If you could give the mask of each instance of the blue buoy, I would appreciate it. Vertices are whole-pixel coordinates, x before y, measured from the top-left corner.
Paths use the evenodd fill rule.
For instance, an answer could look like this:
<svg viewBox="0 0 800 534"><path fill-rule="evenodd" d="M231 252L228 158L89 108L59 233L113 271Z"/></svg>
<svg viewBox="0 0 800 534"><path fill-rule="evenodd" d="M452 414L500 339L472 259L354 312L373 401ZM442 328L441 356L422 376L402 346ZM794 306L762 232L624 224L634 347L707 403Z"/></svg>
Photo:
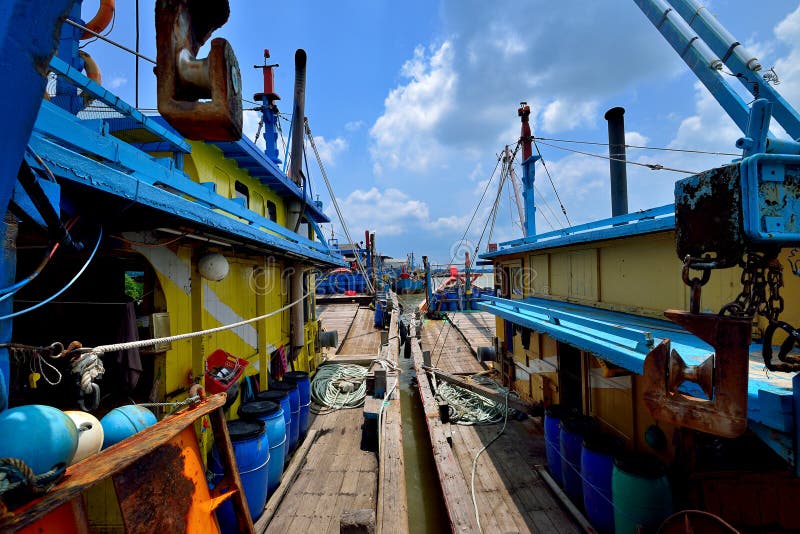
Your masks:
<svg viewBox="0 0 800 534"><path fill-rule="evenodd" d="M22 460L39 476L54 469L66 467L72 460L78 446L78 429L70 417L58 409L43 405L26 405L8 409L0 413L0 457L18 458Z"/></svg>
<svg viewBox="0 0 800 534"><path fill-rule="evenodd" d="M156 424L157 420L154 414L146 408L136 405L127 405L119 407L113 409L100 420L104 436L103 449L107 448L139 432L152 425Z"/></svg>
<svg viewBox="0 0 800 534"><path fill-rule="evenodd" d="M289 397L291 413L291 421L287 434L289 438L289 451L293 452L297 446L299 441L299 414L300 406L299 391L297 385L291 382L285 381L270 383L269 388L271 390L283 391L288 393Z"/></svg>
<svg viewBox="0 0 800 534"><path fill-rule="evenodd" d="M265 423L259 420L251 421L243 421L239 420L227 423L230 437L245 496L252 520L255 521L263 512L267 497L270 455L268 438ZM228 499L220 505L216 512L222 533L238 533L238 524L231 501ZM210 469L213 475L212 482L212 489L223 477L224 470L215 446L211 454Z"/></svg>
<svg viewBox="0 0 800 534"><path fill-rule="evenodd" d="M284 465L288 464L290 451L289 446L289 435L291 431L291 406L288 391L281 391L274 389L267 390L256 393L254 400L263 401L269 401L280 405L283 412L285 423L285 430L287 439L285 440L283 458L284 456Z"/></svg>
<svg viewBox="0 0 800 534"><path fill-rule="evenodd" d="M308 372L298 371L287 372L284 376L284 381L292 382L296 384L298 388L299 400L300 404L299 409L299 439L302 440L308 432L309 424L311 398L310 391L310 378Z"/></svg>
<svg viewBox="0 0 800 534"><path fill-rule="evenodd" d="M264 422L266 426L270 456L268 470L268 496L272 494L279 485L283 471L286 438L286 428L283 411L280 405L269 401L253 401L240 406L238 414L245 421L259 420Z"/></svg>

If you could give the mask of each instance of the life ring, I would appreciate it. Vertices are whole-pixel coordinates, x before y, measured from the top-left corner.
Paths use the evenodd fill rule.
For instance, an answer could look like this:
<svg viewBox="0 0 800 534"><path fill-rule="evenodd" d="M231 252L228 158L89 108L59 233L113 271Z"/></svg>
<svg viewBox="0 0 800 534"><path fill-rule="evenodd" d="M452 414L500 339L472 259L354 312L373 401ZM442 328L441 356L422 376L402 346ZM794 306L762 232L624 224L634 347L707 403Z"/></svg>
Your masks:
<svg viewBox="0 0 800 534"><path fill-rule="evenodd" d="M101 33L109 24L113 18L115 9L115 0L100 0L100 4L96 15L84 26L96 33ZM83 40L88 39L95 36L92 33L84 32L80 39Z"/></svg>
<svg viewBox="0 0 800 534"><path fill-rule="evenodd" d="M81 58L84 62L84 68L87 77L95 82L100 85L102 85L102 77L100 69L95 60L87 53L81 50L79 54Z"/></svg>

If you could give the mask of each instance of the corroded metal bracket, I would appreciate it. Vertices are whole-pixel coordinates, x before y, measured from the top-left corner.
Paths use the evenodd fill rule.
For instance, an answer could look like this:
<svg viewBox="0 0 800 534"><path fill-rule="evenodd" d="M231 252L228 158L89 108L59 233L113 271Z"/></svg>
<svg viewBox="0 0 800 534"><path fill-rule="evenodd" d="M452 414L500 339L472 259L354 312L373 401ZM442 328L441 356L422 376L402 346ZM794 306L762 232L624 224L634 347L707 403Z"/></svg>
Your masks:
<svg viewBox="0 0 800 534"><path fill-rule="evenodd" d="M697 314L683 311L667 310L665 315L714 347L715 353L699 366L687 366L675 350L671 350L670 341L665 339L647 355L644 364L644 401L654 418L677 426L685 427L729 438L740 436L747 429L747 396L751 331L750 319L725 317L714 314ZM677 391L679 387L685 381L696 382L706 393L708 400Z"/></svg>
<svg viewBox="0 0 800 534"><path fill-rule="evenodd" d="M189 139L217 141L231 141L240 139L242 134L241 78L238 63L231 46L225 39L217 38L211 41L211 49L207 58L198 59L196 54L214 30L222 26L228 19L230 11L228 0L157 0L156 12L157 65L155 69L157 79L158 111L176 130Z"/></svg>

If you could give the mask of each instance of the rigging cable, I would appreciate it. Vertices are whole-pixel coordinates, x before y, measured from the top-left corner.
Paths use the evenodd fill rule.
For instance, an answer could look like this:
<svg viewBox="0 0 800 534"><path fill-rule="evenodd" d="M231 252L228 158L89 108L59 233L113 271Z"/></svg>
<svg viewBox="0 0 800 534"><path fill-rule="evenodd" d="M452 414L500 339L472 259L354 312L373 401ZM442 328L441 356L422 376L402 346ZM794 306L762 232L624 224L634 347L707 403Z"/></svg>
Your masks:
<svg viewBox="0 0 800 534"><path fill-rule="evenodd" d="M564 206L561 200L549 170L543 157L540 150L535 137L533 137L533 144L541 160L543 168L546 172L552 188L559 203L560 207L569 227L573 225L572 224L567 214L566 208Z"/></svg>
<svg viewBox="0 0 800 534"><path fill-rule="evenodd" d="M660 164L647 164L638 162L630 161L626 159L614 158L608 156L581 151L560 146L545 142L541 144L561 150L602 159L621 162L632 165L636 165L648 168L651 170L663 170L676 172L693 175L695 174L699 174L699 172L668 167Z"/></svg>
<svg viewBox="0 0 800 534"><path fill-rule="evenodd" d="M308 138L310 144L314 152L316 159L336 212L349 243L356 243L352 239L339 206L315 143L308 120L305 120L305 132ZM360 271L364 277L370 293L374 293L374 289L370 279L362 262L359 254L354 254Z"/></svg>
<svg viewBox="0 0 800 534"><path fill-rule="evenodd" d="M687 153L707 155L724 156L741 157L740 153L717 152L688 149L683 149L645 146L641 145L631 145L625 144L624 147L634 149ZM598 146L609 146L609 143L563 139L543 137L534 138L541 141L560 142L578 144L582 144Z"/></svg>
<svg viewBox="0 0 800 534"><path fill-rule="evenodd" d="M464 243L466 240L466 236L475 218L480 207L497 170L503 157L498 157L498 159L494 169L486 185L479 201L462 236L458 243ZM448 264L452 264L456 256L458 248L451 257Z"/></svg>

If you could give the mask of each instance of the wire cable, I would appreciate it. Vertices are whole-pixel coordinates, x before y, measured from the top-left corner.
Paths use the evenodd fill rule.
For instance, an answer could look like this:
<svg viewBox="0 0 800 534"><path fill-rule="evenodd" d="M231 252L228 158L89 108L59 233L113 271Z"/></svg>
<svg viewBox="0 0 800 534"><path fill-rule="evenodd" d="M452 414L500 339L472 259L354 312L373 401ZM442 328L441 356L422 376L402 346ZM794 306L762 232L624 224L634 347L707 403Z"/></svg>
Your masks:
<svg viewBox="0 0 800 534"><path fill-rule="evenodd" d="M155 65L156 61L137 52L121 44L106 37L101 34L90 29L70 19L66 19L65 22L73 26L91 34L98 38L111 44L142 59L147 61Z"/></svg>
<svg viewBox="0 0 800 534"><path fill-rule="evenodd" d="M547 175L550 182L552 188L558 201L563 214L567 222L567 225L571 227L572 224L567 214L565 206L561 200L549 170L539 148L535 138L533 138L533 144L541 160L542 165Z"/></svg>
<svg viewBox="0 0 800 534"><path fill-rule="evenodd" d="M741 154L724 152L707 151L688 149L683 149L660 147L656 147L624 144L624 148L635 149L687 153L708 155L723 156L741 157ZM543 137L538 136L534 138L541 141L559 142L600 146L609 146L609 143L563 139Z"/></svg>
<svg viewBox="0 0 800 534"><path fill-rule="evenodd" d="M22 310L0 317L0 321L10 319L27 313L47 304L58 297L73 285L84 272L94 258L99 248L103 235L103 227L100 226L96 243L88 259L75 276L63 287L54 294L46 299L34 305Z"/></svg>
<svg viewBox="0 0 800 534"><path fill-rule="evenodd" d="M651 170L663 170L677 172L690 175L699 174L699 171L686 170L668 167L660 164L648 164L626 160L628 159L613 158L609 156L587 152L560 146L545 142L542 142L541 144L565 151L572 152L583 155L613 161L621 162L632 165L636 165L648 168Z"/></svg>

